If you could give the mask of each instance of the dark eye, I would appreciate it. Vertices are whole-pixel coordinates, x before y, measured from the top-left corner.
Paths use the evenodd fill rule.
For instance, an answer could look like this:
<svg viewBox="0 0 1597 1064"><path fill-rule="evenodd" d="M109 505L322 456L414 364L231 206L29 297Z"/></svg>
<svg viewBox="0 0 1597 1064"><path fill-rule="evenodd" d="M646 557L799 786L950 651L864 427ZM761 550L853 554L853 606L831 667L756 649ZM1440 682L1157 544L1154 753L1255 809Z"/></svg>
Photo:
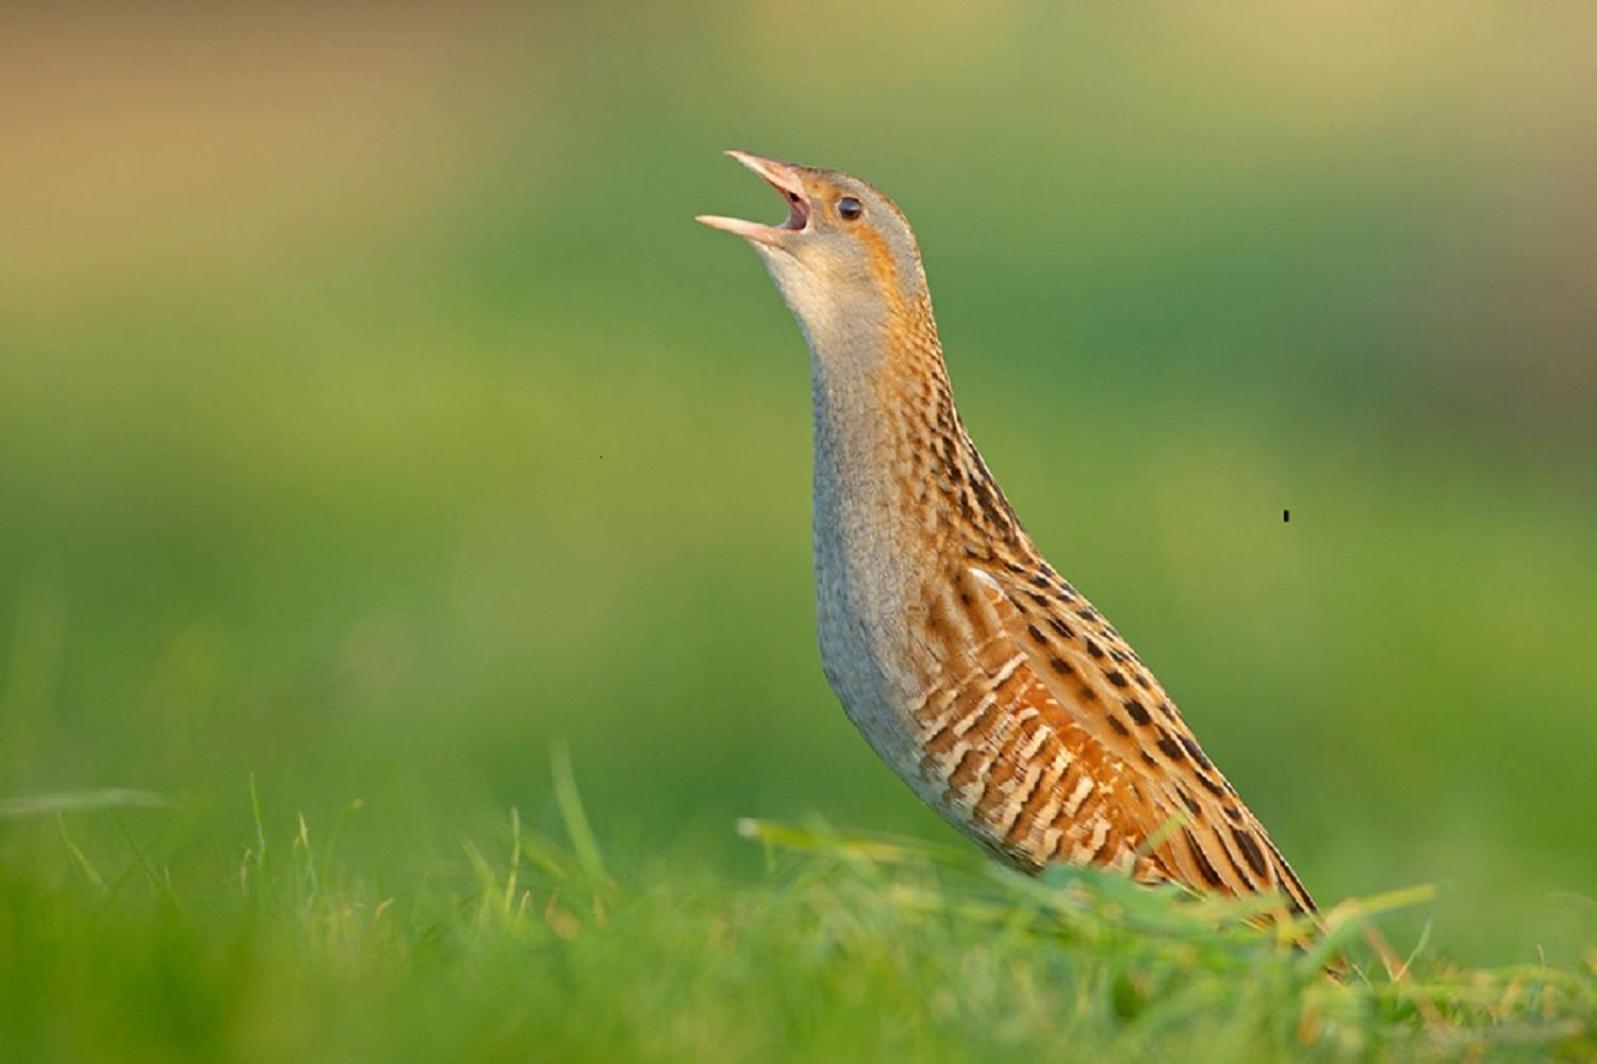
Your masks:
<svg viewBox="0 0 1597 1064"><path fill-rule="evenodd" d="M837 210L840 217L847 221L857 220L863 212L863 207L859 200L853 197L843 197L837 203Z"/></svg>

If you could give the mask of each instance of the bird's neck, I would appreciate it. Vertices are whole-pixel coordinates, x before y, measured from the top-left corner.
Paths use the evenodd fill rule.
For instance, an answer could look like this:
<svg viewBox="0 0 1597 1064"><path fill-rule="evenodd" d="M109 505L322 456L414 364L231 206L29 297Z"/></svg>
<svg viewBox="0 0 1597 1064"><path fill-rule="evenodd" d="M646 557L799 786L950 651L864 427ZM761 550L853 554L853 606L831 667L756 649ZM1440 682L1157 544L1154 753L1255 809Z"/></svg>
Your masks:
<svg viewBox="0 0 1597 1064"><path fill-rule="evenodd" d="M852 578L879 585L871 593L910 592L946 575L949 561L982 555L996 544L1021 541L1024 534L966 431L956 409L930 303L925 297L881 308L872 315L838 315L820 322L803 321L811 349L815 455L815 533L818 570L840 567Z"/></svg>

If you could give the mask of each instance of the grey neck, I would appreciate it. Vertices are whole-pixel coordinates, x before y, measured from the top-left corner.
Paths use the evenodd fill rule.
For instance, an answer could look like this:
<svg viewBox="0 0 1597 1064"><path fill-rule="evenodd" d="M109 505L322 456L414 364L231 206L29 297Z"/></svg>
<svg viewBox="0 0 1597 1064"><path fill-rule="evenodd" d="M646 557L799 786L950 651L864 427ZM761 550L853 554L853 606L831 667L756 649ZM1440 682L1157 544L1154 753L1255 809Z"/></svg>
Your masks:
<svg viewBox="0 0 1597 1064"><path fill-rule="evenodd" d="M929 574L919 571L926 561L911 527L903 487L894 474L896 445L892 413L883 408L877 379L885 353L853 345L842 349L820 346L811 334L814 447L813 540L818 616L822 653L834 685L904 696L914 681L899 667L904 659L904 615Z"/></svg>

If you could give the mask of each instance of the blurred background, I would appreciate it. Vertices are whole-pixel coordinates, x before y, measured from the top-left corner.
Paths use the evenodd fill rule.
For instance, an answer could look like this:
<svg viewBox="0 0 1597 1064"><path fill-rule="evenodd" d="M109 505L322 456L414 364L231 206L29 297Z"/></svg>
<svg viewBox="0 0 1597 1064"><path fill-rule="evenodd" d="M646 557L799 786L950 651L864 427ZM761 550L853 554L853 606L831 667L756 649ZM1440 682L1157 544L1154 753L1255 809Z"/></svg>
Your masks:
<svg viewBox="0 0 1597 1064"><path fill-rule="evenodd" d="M127 813L129 829L177 882L223 890L251 836L250 775L272 817L327 823L357 797L366 803L344 846L394 889L460 859L459 840L515 808L550 823L548 744L566 738L597 830L623 870L668 852L752 873L760 859L730 831L735 816L823 816L840 825L948 836L859 740L823 683L811 628L807 354L753 254L690 220L703 211L776 219L782 204L719 150L734 147L859 172L892 194L917 225L965 418L1040 545L1138 647L1321 900L1435 881L1432 942L1462 962L1571 959L1597 939L1597 652L1597 283L1597 12L1581 4L1159 7L1142 12L921 0L912 4L299 5L6 8L0 32L0 796L123 785L179 796L174 809ZM53 832L0 823L0 858L65 875L68 859Z"/></svg>

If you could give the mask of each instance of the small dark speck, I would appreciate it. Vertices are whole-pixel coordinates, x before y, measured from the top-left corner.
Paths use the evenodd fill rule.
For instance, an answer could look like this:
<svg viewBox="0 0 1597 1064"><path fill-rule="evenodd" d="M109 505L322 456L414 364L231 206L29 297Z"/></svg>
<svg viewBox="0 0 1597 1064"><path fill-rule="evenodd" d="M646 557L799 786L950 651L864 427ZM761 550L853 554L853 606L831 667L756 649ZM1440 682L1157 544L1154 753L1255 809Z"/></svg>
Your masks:
<svg viewBox="0 0 1597 1064"><path fill-rule="evenodd" d="M1288 523L1290 520L1290 509L1283 509L1282 514L1283 523Z"/></svg>

